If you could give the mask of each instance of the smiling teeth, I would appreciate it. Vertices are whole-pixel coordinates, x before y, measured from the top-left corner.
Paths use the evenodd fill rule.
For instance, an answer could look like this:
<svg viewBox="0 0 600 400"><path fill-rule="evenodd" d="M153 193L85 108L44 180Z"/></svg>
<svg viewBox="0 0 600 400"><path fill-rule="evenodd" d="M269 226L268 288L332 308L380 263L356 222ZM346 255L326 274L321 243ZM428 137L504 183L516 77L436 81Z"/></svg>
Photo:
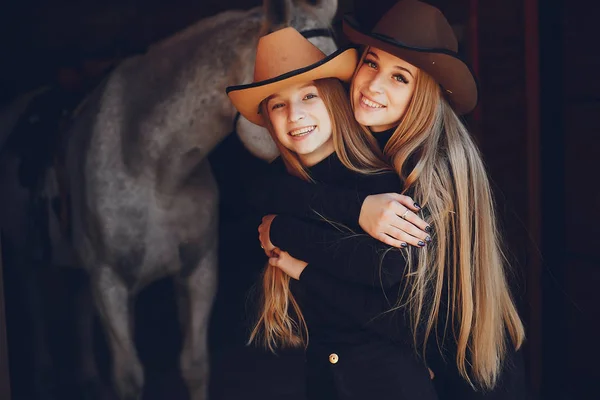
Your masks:
<svg viewBox="0 0 600 400"><path fill-rule="evenodd" d="M366 105L373 108L383 108L385 107L366 98L367 97L362 96L361 102Z"/></svg>
<svg viewBox="0 0 600 400"><path fill-rule="evenodd" d="M299 136L308 133L312 131L317 127L315 126L310 126L302 128L290 132L290 135L293 136Z"/></svg>

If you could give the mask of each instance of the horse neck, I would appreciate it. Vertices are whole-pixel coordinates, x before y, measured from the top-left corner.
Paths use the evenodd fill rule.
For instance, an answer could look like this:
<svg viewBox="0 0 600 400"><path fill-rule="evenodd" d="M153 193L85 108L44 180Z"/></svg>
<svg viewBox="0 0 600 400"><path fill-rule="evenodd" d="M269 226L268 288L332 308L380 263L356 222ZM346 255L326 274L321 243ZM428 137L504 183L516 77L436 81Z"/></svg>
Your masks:
<svg viewBox="0 0 600 400"><path fill-rule="evenodd" d="M233 130L233 122L236 111L225 93L225 87L251 81L256 47L262 18L256 9L244 12L227 12L208 19L175 38L163 42L137 61L132 61L130 66L125 66L113 79L121 92L130 80L138 80L141 96L129 103L134 104L137 99L147 103L141 106L151 111L138 121L134 121L136 126L121 132L118 145L128 157L122 160L126 167L136 175L153 176L159 185L166 191L174 190L189 178L217 144ZM142 98L145 90L147 96L155 96L156 88L144 89L148 79L157 76L169 76L169 97L146 101ZM127 94L123 92L119 96L126 98Z"/></svg>

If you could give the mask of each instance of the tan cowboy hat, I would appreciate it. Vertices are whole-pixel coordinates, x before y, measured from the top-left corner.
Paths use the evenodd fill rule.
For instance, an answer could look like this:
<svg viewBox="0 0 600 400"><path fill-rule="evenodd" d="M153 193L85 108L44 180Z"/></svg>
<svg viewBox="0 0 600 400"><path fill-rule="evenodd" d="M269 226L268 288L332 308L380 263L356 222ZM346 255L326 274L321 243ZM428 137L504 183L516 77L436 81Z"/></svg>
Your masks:
<svg viewBox="0 0 600 400"><path fill-rule="evenodd" d="M372 29L368 29L357 22L356 16L345 15L343 21L343 31L350 41L355 43L374 47L394 55L419 68L426 72L438 82L445 92L457 113L462 114L468 113L474 109L478 100L478 90L475 76L467 64L459 57L457 40L450 25L444 16L437 8L417 0L400 0L378 21Z"/></svg>
<svg viewBox="0 0 600 400"><path fill-rule="evenodd" d="M266 98L294 84L325 78L336 78L347 82L352 78L358 59L356 49L339 50L327 56L298 32L294 28L288 27L264 36L258 42L256 57L253 83L227 87L226 91L232 103L245 118L258 125L264 126L263 116L259 112L259 105Z"/></svg>

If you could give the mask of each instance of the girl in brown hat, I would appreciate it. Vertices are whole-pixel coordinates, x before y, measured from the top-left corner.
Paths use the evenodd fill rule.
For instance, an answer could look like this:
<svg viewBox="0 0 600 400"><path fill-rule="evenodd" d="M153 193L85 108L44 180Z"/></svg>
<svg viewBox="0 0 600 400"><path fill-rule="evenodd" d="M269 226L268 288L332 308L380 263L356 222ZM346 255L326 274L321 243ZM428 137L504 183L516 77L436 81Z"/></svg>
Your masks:
<svg viewBox="0 0 600 400"><path fill-rule="evenodd" d="M307 221L282 215L274 219L274 227L278 220L295 225L299 233L297 245L307 252L306 263L278 249L269 249L271 267L264 269L261 310L250 339L274 351L280 347L307 346L308 396L312 399L437 399L427 368L412 349L410 341L392 341L366 326L364 310L382 314L394 305L387 300L399 292L404 275L405 253L363 234L354 234L342 228L333 229L331 221ZM254 83L227 88L228 95L240 113L253 122L267 127L282 154L272 167L283 169L314 187L330 185L340 188L350 198L365 194L401 191L401 183L398 176L384 161L375 139L356 123L345 91L340 81L350 81L358 58L354 49L334 53L327 57L294 30L286 28L261 38L258 44ZM393 312L377 321L378 328L395 338L401 330L408 339L409 333L405 321ZM288 233L292 237L296 228L291 228ZM312 241L304 240L307 234Z"/></svg>
<svg viewBox="0 0 600 400"><path fill-rule="evenodd" d="M365 47L351 85L350 96L356 120L375 136L388 160L402 179L404 192L422 201L427 211L427 221L434 229L433 240L423 250L407 249L403 290L396 300L410 318L414 342L436 374L435 383L441 398L482 398L507 399L524 398L526 394L521 354L517 352L524 340L524 328L509 291L489 181L479 151L458 116L472 111L477 102L477 85L471 70L458 56L456 39L448 22L436 8L415 0L401 0L388 11L372 29L366 28L350 16L344 18L344 31L351 41ZM359 218L360 226L370 235L392 245L398 245L394 238L403 234L398 227L405 218L415 218L411 212L386 211L400 207L386 195L374 195L364 199ZM306 260L317 250L297 242L299 227L289 217L277 218L263 225L265 243L287 251L299 259ZM274 263L288 272L297 261L286 254ZM374 307L370 315L363 306L362 316L377 316L380 307ZM302 274L301 283L306 272L315 269L310 266ZM388 337L390 330L378 330Z"/></svg>

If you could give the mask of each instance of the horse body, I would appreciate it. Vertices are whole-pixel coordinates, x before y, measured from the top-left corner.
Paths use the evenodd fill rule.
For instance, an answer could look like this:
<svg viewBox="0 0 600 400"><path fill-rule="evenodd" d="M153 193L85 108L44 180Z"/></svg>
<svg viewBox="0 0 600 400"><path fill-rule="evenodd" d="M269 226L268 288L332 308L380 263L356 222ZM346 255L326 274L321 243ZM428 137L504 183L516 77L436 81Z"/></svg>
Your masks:
<svg viewBox="0 0 600 400"><path fill-rule="evenodd" d="M174 275L184 336L180 365L192 399L206 399L208 375L207 326L216 285L218 216L218 191L206 156L231 130L235 112L224 91L227 86L251 81L256 43L267 22L267 29L290 24L299 30L328 27L338 2L322 0L315 5L288 1L265 3L266 17L261 8L240 12L228 12L203 20L185 31L150 48L147 54L131 58L120 64L86 102L70 128L67 158L72 216L72 244L79 263L88 271L94 301L108 336L113 362L113 381L121 399L139 399L143 385L143 371L133 343L133 308L135 294L146 285L164 276ZM256 131L240 138L262 156L267 157L263 144L273 143L264 129L261 134ZM94 362L88 360L82 369L86 379L97 380ZM335 46L332 40L320 38L324 52L334 51ZM91 337L91 317L83 325ZM88 343L85 352L90 356L92 345Z"/></svg>

